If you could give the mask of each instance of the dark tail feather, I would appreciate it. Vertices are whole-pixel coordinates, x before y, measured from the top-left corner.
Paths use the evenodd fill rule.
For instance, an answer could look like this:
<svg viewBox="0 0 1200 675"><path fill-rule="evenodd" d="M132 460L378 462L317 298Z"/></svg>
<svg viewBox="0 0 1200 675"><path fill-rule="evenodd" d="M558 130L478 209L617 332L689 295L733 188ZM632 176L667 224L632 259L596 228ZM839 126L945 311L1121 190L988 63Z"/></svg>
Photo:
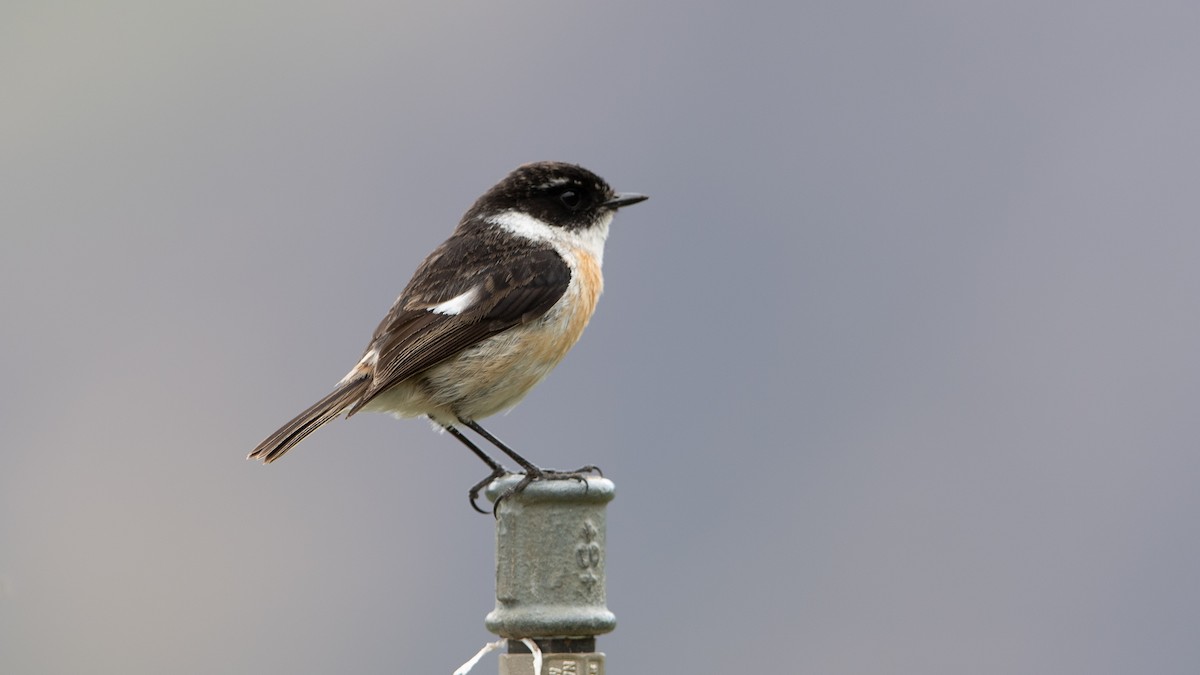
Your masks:
<svg viewBox="0 0 1200 675"><path fill-rule="evenodd" d="M341 384L332 392L297 416L263 441L248 455L247 459L259 459L266 463L272 462L280 457L314 431L340 415L344 410L359 399L368 388L371 380L367 375Z"/></svg>

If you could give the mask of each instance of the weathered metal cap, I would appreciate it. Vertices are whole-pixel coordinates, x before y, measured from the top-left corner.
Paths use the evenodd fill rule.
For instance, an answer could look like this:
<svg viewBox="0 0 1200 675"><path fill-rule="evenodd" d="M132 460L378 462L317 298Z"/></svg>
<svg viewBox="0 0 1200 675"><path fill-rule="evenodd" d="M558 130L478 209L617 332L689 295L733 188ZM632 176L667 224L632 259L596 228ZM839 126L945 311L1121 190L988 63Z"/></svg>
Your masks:
<svg viewBox="0 0 1200 675"><path fill-rule="evenodd" d="M605 572L606 504L614 498L614 483L600 478L539 480L529 484L522 492L503 498L497 510L496 530L497 560L496 608L486 616L485 625L490 632L506 638L578 638L611 632L616 626L615 616L606 607ZM522 475L509 475L492 482L486 490L487 497L493 501L521 480Z"/></svg>

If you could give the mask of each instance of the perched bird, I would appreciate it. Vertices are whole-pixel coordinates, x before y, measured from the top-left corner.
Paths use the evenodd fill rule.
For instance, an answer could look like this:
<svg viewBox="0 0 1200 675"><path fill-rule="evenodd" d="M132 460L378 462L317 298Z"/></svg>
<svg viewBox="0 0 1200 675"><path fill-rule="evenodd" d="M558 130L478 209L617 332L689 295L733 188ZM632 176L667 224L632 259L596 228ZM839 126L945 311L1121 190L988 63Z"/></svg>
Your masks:
<svg viewBox="0 0 1200 675"><path fill-rule="evenodd" d="M466 213L451 236L425 259L374 333L361 359L331 392L262 441L247 457L271 463L320 427L344 413L347 418L360 411L387 412L399 417L424 416L459 440L491 468L491 473L468 491L473 508L480 490L507 470L465 435L460 426L473 430L519 464L525 476L509 493L519 491L535 479L577 477L578 473L539 469L479 425L477 420L512 408L560 362L580 337L595 308L603 286L601 263L609 226L617 209L648 199L645 195L615 192L604 180L580 166L557 162L537 162L517 168L479 198Z"/></svg>

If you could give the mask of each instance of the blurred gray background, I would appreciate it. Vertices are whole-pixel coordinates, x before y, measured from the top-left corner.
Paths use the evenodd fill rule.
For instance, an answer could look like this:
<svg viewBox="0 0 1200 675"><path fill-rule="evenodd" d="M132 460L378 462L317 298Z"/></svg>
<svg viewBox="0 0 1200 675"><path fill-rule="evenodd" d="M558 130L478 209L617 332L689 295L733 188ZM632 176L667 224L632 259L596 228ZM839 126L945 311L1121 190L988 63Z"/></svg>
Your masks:
<svg viewBox="0 0 1200 675"><path fill-rule="evenodd" d="M7 1L0 5L0 311L0 672L7 674L449 673L489 639L482 620L493 604L492 520L469 510L465 494L485 468L456 442L418 422L366 415L328 426L269 469L242 459L261 438L328 390L352 365L416 264L448 234L475 197L518 164L543 158L578 162L651 201L620 213L608 242L606 295L582 343L519 408L487 426L541 464L564 468L597 462L619 487L610 511L609 602L620 627L600 642L613 673L1193 673L1200 660L1200 222L1200 6L1194 2L570 3Z"/></svg>

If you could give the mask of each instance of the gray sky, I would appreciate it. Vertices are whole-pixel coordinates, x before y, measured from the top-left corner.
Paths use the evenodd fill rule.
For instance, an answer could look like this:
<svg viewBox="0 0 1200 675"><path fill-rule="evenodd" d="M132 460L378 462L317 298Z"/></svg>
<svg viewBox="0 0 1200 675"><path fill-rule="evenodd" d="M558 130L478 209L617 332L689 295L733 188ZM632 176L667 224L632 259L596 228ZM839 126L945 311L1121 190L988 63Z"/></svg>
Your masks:
<svg viewBox="0 0 1200 675"><path fill-rule="evenodd" d="M609 528L609 602L620 627L600 642L613 672L945 673L1192 673L1199 661L1200 477L1200 189L1200 6L1193 2L816 3L758 7L705 3L439 3L22 2L0 5L0 284L6 330L0 333L0 673L449 673L489 638L482 620L493 604L492 520L468 509L465 490L486 473L474 456L421 422L366 415L328 426L269 469L243 461L246 451L344 375L421 257L446 236L474 198L516 165L541 158L581 162L621 189L653 195L616 219L606 255L607 292L585 337L560 368L515 411L487 425L536 462L562 468L597 462L618 485Z"/></svg>

